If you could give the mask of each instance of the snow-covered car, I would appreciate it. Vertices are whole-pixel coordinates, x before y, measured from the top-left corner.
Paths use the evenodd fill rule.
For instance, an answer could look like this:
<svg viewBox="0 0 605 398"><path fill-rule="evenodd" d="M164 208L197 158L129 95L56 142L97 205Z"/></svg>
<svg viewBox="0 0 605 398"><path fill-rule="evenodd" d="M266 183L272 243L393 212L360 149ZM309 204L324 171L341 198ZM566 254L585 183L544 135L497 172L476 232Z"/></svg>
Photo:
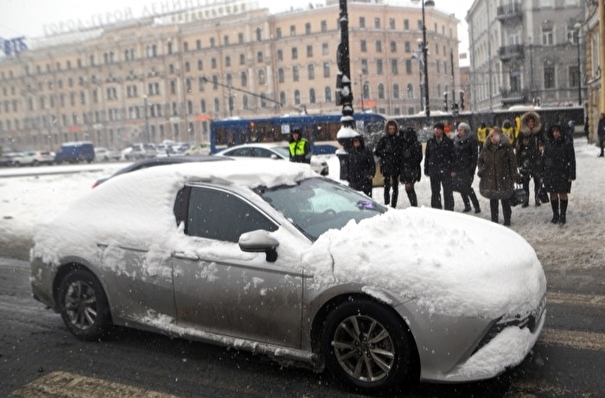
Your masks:
<svg viewBox="0 0 605 398"><path fill-rule="evenodd" d="M234 146L218 152L214 155L222 156L239 157L269 158L290 160L289 148L279 143L254 143ZM317 173L326 177L329 173L329 166L326 160L317 156L312 156L310 163L312 169Z"/></svg>
<svg viewBox="0 0 605 398"><path fill-rule="evenodd" d="M95 153L95 160L96 162L113 161L120 160L121 158L121 153L120 151L112 150L109 149L104 147L97 147L94 149Z"/></svg>
<svg viewBox="0 0 605 398"><path fill-rule="evenodd" d="M47 151L27 151L21 153L21 156L18 156L13 159L13 165L20 166L25 166L48 165L52 164L55 160L55 153Z"/></svg>
<svg viewBox="0 0 605 398"><path fill-rule="evenodd" d="M458 382L490 378L521 362L533 347L544 325L546 284L543 268L532 247L514 231L476 217L427 208L390 209L336 181L316 175L307 165L285 162L276 168L273 160L240 159L222 162L188 163L149 168L113 178L70 205L65 211L35 226L31 256L31 281L34 297L60 314L68 329L80 339L95 341L105 336L115 324L266 354L282 361L304 361L320 372L326 366L338 380L362 393L372 393L405 387L409 381ZM502 247L515 247L503 256Z"/></svg>
<svg viewBox="0 0 605 398"><path fill-rule="evenodd" d="M210 155L211 151L211 148L209 143L201 143L203 144L198 144L193 146L185 151L183 154L187 156L204 155Z"/></svg>
<svg viewBox="0 0 605 398"><path fill-rule="evenodd" d="M15 165L15 161L14 163L15 158L22 157L22 154L17 152L8 152L1 155L0 156L0 166L7 167Z"/></svg>

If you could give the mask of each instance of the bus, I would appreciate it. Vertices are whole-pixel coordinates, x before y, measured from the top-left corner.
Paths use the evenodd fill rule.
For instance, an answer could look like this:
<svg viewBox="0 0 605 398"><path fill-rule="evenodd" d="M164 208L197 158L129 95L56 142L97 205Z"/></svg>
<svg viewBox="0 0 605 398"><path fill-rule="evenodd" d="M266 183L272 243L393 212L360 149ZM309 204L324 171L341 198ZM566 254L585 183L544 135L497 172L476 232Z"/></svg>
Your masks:
<svg viewBox="0 0 605 398"><path fill-rule="evenodd" d="M337 148L333 145L322 145L337 141L336 136L342 124L341 122L342 114L325 114L321 115L293 115L247 118L233 118L210 121L210 146L211 154L231 146L256 142L276 142L289 141L289 134L294 129L300 129L304 138L309 140L314 154L325 154L332 153ZM354 115L356 130L361 134L368 136L383 132L387 119L382 115L370 113L360 113Z"/></svg>

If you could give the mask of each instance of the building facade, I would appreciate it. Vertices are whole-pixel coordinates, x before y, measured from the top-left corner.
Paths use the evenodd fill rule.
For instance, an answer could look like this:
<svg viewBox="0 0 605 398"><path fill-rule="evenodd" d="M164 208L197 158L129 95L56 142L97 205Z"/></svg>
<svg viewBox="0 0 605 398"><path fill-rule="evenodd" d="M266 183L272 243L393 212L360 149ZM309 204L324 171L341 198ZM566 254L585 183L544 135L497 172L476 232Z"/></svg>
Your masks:
<svg viewBox="0 0 605 398"><path fill-rule="evenodd" d="M0 144L5 150L44 149L55 150L65 141L88 140L99 146L122 148L133 142L160 142L165 139L193 142L208 141L209 121L222 118L301 113L339 113L342 109L335 105L337 67L336 50L340 40L338 4L329 4L323 7L270 15L267 9L242 9L237 13L206 17L203 10L122 22L100 28L86 30L54 42L0 60ZM348 7L351 68L355 112L372 111L387 115L417 114L422 111L420 67L417 56L422 36L422 15L420 7L403 7L352 1ZM443 92L451 90L452 76L458 77L457 19L433 8L425 11L429 54L428 71L431 109L441 109Z"/></svg>
<svg viewBox="0 0 605 398"><path fill-rule="evenodd" d="M582 25L581 44L586 52L585 80L587 87L587 95L586 99L587 115L589 141L598 141L596 131L596 127L598 123L600 113L605 111L605 95L603 91L605 80L602 69L605 62L605 53L603 37L605 37L605 0L588 0L586 10L585 21Z"/></svg>
<svg viewBox="0 0 605 398"><path fill-rule="evenodd" d="M584 104L587 83L583 80L583 68L587 54L580 45L580 26L584 20L584 0L475 0L466 17L469 27L472 98L472 109L477 111L507 108L514 105L566 106Z"/></svg>

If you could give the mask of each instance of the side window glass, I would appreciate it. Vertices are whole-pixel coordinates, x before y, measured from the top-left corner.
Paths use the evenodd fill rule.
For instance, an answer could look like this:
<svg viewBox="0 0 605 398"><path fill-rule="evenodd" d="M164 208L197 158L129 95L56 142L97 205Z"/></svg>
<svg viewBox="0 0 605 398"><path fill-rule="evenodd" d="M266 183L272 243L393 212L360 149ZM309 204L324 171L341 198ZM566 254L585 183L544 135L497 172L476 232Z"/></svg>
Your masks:
<svg viewBox="0 0 605 398"><path fill-rule="evenodd" d="M261 213L246 202L238 197L226 192L206 188L192 187L189 201L186 233L191 236L237 243L241 234L259 229L270 231L276 231L278 227Z"/></svg>
<svg viewBox="0 0 605 398"><path fill-rule="evenodd" d="M255 156L258 157L267 158L271 158L271 156L273 153L271 151L264 148L255 148Z"/></svg>
<svg viewBox="0 0 605 398"><path fill-rule="evenodd" d="M252 156L250 148L237 148L239 149L235 149L227 154L229 156L239 156L248 157Z"/></svg>

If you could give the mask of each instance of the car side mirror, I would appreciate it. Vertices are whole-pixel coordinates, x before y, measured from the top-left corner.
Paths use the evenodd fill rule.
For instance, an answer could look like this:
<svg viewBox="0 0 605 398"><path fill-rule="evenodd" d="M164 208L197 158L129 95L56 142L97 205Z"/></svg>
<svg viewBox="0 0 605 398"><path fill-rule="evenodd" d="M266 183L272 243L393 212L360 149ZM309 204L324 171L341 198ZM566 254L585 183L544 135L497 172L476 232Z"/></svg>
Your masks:
<svg viewBox="0 0 605 398"><path fill-rule="evenodd" d="M273 159L278 159L278 156L274 154L271 154L270 158Z"/></svg>
<svg viewBox="0 0 605 398"><path fill-rule="evenodd" d="M279 246L279 242L274 237L270 236L268 231L264 230L255 230L241 235L238 241L240 249L245 252L266 252L266 262L275 262L277 259L277 247Z"/></svg>

